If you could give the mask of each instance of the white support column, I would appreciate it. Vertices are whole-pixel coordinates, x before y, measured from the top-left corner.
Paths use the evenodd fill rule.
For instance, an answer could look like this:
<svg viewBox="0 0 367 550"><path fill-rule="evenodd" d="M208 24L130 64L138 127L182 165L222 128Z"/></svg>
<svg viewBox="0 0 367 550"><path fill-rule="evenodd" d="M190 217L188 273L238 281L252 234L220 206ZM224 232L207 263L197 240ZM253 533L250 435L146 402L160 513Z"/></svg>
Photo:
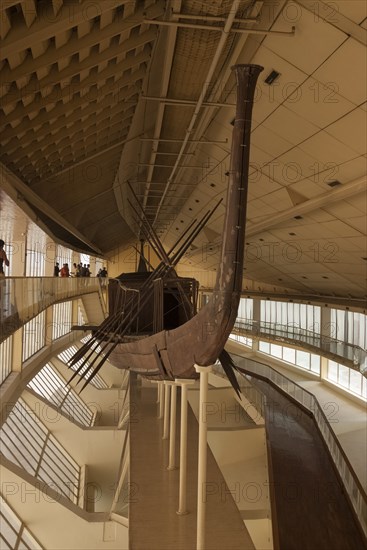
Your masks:
<svg viewBox="0 0 367 550"><path fill-rule="evenodd" d="M176 383L181 386L181 407L180 430L180 460L179 499L179 508L177 512L178 515L185 515L188 513L187 508L187 435L187 399L188 385L194 384L195 380L181 379L176 379Z"/></svg>
<svg viewBox="0 0 367 550"><path fill-rule="evenodd" d="M177 387L175 383L170 383L171 391L171 401L170 424L169 449L169 463L167 469L172 470L176 469L175 462L176 452L175 454L176 434L176 407Z"/></svg>
<svg viewBox="0 0 367 550"><path fill-rule="evenodd" d="M198 488L197 511L197 550L204 550L205 546L205 526L206 504L206 497L205 493L206 489L207 459L207 429L206 408L208 388L208 376L212 369L212 366L200 366L195 364L195 368L196 372L200 373L200 386L199 409L199 434L198 457Z"/></svg>
<svg viewBox="0 0 367 550"><path fill-rule="evenodd" d="M168 439L169 418L169 414L170 392L170 386L168 382L164 380L164 416L163 421L164 419L163 430L163 435L162 439Z"/></svg>
<svg viewBox="0 0 367 550"><path fill-rule="evenodd" d="M164 406L164 383L163 381L159 381L158 383L158 387L159 395L158 393L159 407L158 417L159 419L163 418Z"/></svg>
<svg viewBox="0 0 367 550"><path fill-rule="evenodd" d="M321 306L320 319L320 339L321 345L324 349L328 349L330 345L331 338L335 338L336 334L336 327L332 326L331 319L331 309L326 306ZM321 356L320 369L320 375L321 379L326 379L328 371L328 358Z"/></svg>
<svg viewBox="0 0 367 550"><path fill-rule="evenodd" d="M155 380L150 380L150 381L153 385L156 384L157 386L157 397L156 404L160 404L161 396L161 387L163 383L163 382ZM157 413L158 418L160 418L159 413L159 407Z"/></svg>
<svg viewBox="0 0 367 550"><path fill-rule="evenodd" d="M253 321L257 322L259 327L260 322L261 306L261 302L259 297L253 297ZM259 349L259 335L254 335L252 338L252 351L256 353Z"/></svg>

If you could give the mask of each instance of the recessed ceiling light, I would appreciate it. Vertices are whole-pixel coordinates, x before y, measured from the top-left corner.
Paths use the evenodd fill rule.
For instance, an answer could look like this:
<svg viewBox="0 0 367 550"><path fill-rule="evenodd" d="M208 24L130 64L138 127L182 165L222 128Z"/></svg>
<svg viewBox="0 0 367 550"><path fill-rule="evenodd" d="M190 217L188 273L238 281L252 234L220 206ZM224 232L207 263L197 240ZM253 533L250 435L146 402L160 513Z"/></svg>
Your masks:
<svg viewBox="0 0 367 550"><path fill-rule="evenodd" d="M280 76L280 73L275 70L272 70L268 75L264 81L266 84L271 85L272 85L275 80Z"/></svg>

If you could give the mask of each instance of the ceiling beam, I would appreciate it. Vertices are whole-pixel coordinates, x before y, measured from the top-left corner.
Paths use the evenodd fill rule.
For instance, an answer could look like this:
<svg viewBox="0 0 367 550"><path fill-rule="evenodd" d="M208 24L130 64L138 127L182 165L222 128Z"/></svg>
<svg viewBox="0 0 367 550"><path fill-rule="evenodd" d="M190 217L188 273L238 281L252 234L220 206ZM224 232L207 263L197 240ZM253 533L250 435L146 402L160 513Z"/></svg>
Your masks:
<svg viewBox="0 0 367 550"><path fill-rule="evenodd" d="M227 18L225 17L206 15L189 14L177 13L175 11L175 16L180 19L184 19L204 21L221 22L225 22ZM234 18L233 23L245 23L256 24L261 20L257 17L249 18Z"/></svg>
<svg viewBox="0 0 367 550"><path fill-rule="evenodd" d="M50 136L45 136L42 141L36 140L29 144L27 148L22 147L19 152L17 151L12 154L12 158L13 162L17 162L17 156L21 167L21 159L25 158L30 161L34 158L35 160L45 158L48 153L43 149L51 146L53 150L51 154L56 153L60 153L57 143L66 137L70 137L70 144L75 147L76 137L80 131L82 140L84 132L91 128L95 129L93 133L98 132L98 123L105 119L109 119L121 114L126 115L118 118L121 124L132 116L134 112L134 105L127 109L123 104L119 104L109 110L103 109L97 117L92 110L89 114L89 118L83 122L83 125L80 124L79 119L75 119L74 123L69 129L61 124L61 131L54 135Z"/></svg>
<svg viewBox="0 0 367 550"><path fill-rule="evenodd" d="M23 178L29 180L32 188L34 188L35 180L39 182L50 177L54 173L62 167L62 169L82 159L86 158L91 154L95 153L99 146L110 144L112 140L108 140L109 133L118 134L115 138L121 140L121 133L127 134L129 124L121 124L119 120L108 127L96 132L93 143L86 144L82 139L78 140L73 147L69 146L64 148L61 153L56 152L56 160L54 151L46 157L42 157L41 161L38 166L33 160L33 164L29 163L24 169L20 168Z"/></svg>
<svg viewBox="0 0 367 550"><path fill-rule="evenodd" d="M29 96L33 100L34 95L38 92L46 88L46 92L51 93L57 83L66 83L70 85L68 80L84 71L90 70L101 63L111 60L133 49L144 46L146 44L154 41L156 37L156 32L152 29L142 34L131 38L123 44L113 46L96 55L90 56L81 62L75 59L66 67L60 71L55 68L45 77L40 79L32 78L26 86L19 90L13 87L3 98L1 102L3 107L14 104L16 102L25 99ZM123 70L127 70L148 60L150 56L150 52L144 51L136 56L129 57L124 60L125 68L121 67Z"/></svg>
<svg viewBox="0 0 367 550"><path fill-rule="evenodd" d="M6 124L19 120L34 112L38 112L50 104L55 104L55 108L47 112L48 118L52 118L54 109L57 108L58 102L62 101L66 111L69 107L67 103L71 102L70 109L74 104L74 95L79 94L88 102L104 97L107 89L114 94L118 95L120 101L119 91L128 85L133 85L138 81L143 79L146 73L146 67L144 63L136 70L132 73L124 76L116 81L112 84L107 84L98 89L98 82L107 80L112 77L123 72L126 66L125 60L115 65L109 66L98 74L93 73L81 82L73 83L63 88L58 88L56 97L54 91L45 97L38 93L33 101L29 104L25 106L20 102L12 112L6 115L2 112L0 114L0 126L2 127ZM65 98L69 101L64 103Z"/></svg>
<svg viewBox="0 0 367 550"><path fill-rule="evenodd" d="M169 85L173 63L177 37L177 28L169 28L166 37L162 76L160 86L160 94L164 96L168 94ZM162 131L165 109L165 104L159 104L156 116L153 134L155 138L159 138ZM154 168L150 167L149 166L146 177L147 182L143 200L143 208L145 208L149 197L150 183L153 177ZM154 165L156 161L156 152L159 146L159 142L155 141L153 144L149 160L149 164ZM175 4L175 11L181 9L182 1L180 0ZM175 13L173 13L171 17L176 18ZM138 228L141 229L141 222Z"/></svg>
<svg viewBox="0 0 367 550"><path fill-rule="evenodd" d="M2 176L0 183L1 186L6 192L31 218L38 225L43 226L46 233L51 234L53 239L55 239L48 227L47 229L33 211L32 207L36 208L44 213L67 231L73 235L79 240L84 243L98 254L102 254L101 250L61 216L57 211L50 207L50 205L39 197L11 171L0 162L0 172ZM32 206L27 206L27 203Z"/></svg>
<svg viewBox="0 0 367 550"><path fill-rule="evenodd" d="M141 8L131 15L122 20L118 18L110 24L97 32L92 27L91 32L80 38L76 35L72 35L66 44L58 48L54 44L50 44L45 53L35 58L28 57L21 65L11 70L7 65L2 70L2 75L1 80L3 84L15 81L25 76L37 72L38 70L53 64L58 59L67 58L75 54L84 49L90 48L102 42L142 24L143 18L146 13L150 13L152 19L163 14L163 2L159 2L147 8ZM130 41L125 39L125 43Z"/></svg>
<svg viewBox="0 0 367 550"><path fill-rule="evenodd" d="M143 96L140 98L149 101L156 101L170 105L188 106L190 107L196 105L197 101L193 100L181 99L176 99L164 97ZM207 102L203 102L202 106L211 107L229 107L234 108L237 106L233 103Z"/></svg>
<svg viewBox="0 0 367 550"><path fill-rule="evenodd" d="M144 19L144 23L150 24L154 24L160 26L173 26L181 28L193 29L198 30L206 30L210 31L245 34L251 34L270 35L268 34L293 37L295 34L295 27L293 26L291 27L291 31L281 31L253 29L252 28L246 29L232 28L228 31L225 31L223 26L205 25L184 23L173 21L154 20L148 19Z"/></svg>
<svg viewBox="0 0 367 550"><path fill-rule="evenodd" d="M184 140L184 138L180 139L176 139L154 138L150 138L142 137L141 136L140 141L157 141L165 143L182 143ZM223 141L213 140L202 139L199 139L195 140L187 140L187 143L204 144L228 144L228 140L221 140Z"/></svg>
<svg viewBox="0 0 367 550"><path fill-rule="evenodd" d="M316 24L320 20L326 21L329 24L348 35L365 46L367 45L367 30L341 13L337 3L317 0L311 2L308 0L295 0L296 3L314 14L314 20Z"/></svg>
<svg viewBox="0 0 367 550"><path fill-rule="evenodd" d="M306 214L320 208L326 208L332 203L346 199L359 193L365 191L367 178L366 176L363 177L333 189L316 197L310 199L293 207L271 216L268 216L266 220L256 223L252 225L248 224L246 230L246 238L271 229L279 224L290 220L294 218L294 216Z"/></svg>
<svg viewBox="0 0 367 550"><path fill-rule="evenodd" d="M35 44L49 39L57 34L61 33L95 18L95 17L122 5L131 0L103 0L103 2L91 3L70 4L64 4L55 18L53 4L48 2L42 6L42 10L38 17L29 30L25 25L17 25L11 29L3 41L0 51L0 61L8 57L17 53L27 50L29 44Z"/></svg>
<svg viewBox="0 0 367 550"><path fill-rule="evenodd" d="M90 161L108 152L129 142L136 140L137 136L132 137L121 140L117 140L116 143L111 144L105 147L101 147L99 151L73 163L69 166L63 168L57 172L54 173L47 176L43 181L48 181L65 173L71 170L80 166L85 163Z"/></svg>
<svg viewBox="0 0 367 550"><path fill-rule="evenodd" d="M105 93L100 95L101 101L94 101L88 100L88 97L78 97L68 104L59 103L55 108L50 111L43 112L31 120L25 119L15 127L2 132L3 136L4 150L8 150L6 141L21 135L22 147L35 140L39 140L60 128L64 128L67 131L66 125L100 110L118 104L124 103L126 109L128 102L124 102L130 97L139 93L140 87L137 85L122 91L119 96L112 93L108 93L109 87L105 85L104 89ZM36 128L40 126L36 131L29 127Z"/></svg>

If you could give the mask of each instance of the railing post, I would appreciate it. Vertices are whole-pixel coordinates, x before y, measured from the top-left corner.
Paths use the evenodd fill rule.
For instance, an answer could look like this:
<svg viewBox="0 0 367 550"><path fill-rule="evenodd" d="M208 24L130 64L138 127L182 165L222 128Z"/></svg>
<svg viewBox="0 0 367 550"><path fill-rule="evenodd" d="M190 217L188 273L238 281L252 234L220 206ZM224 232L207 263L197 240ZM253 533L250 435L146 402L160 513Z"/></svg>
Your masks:
<svg viewBox="0 0 367 550"><path fill-rule="evenodd" d="M207 460L207 430L206 411L205 409L207 401L208 383L208 376L213 366L201 366L194 364L197 373L200 373L200 385L199 408L199 435L198 458L198 487L197 510L197 550L204 550L205 546L205 526L206 504L205 494L206 488Z"/></svg>
<svg viewBox="0 0 367 550"><path fill-rule="evenodd" d="M181 386L181 408L180 431L180 459L179 498L179 508L177 512L178 515L184 515L188 513L187 508L187 430L187 399L188 385L194 384L196 380L184 379L176 379L176 383Z"/></svg>

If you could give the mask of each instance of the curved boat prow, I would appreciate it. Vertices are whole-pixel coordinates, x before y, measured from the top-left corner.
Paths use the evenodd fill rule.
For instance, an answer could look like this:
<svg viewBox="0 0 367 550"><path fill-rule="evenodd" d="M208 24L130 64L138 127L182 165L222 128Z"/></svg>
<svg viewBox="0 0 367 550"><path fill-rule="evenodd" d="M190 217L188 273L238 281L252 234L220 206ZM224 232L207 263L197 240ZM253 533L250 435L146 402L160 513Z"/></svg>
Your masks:
<svg viewBox="0 0 367 550"><path fill-rule="evenodd" d="M237 87L236 113L232 138L231 159L222 246L216 282L211 299L195 316L180 326L172 330L165 330L133 342L121 343L112 342L105 344L103 351L105 355L89 377L86 383L98 372L107 356L116 367L131 370L154 379L196 378L195 364L206 366L214 363L222 352L235 322L242 288L248 182L251 125L253 101L257 79L263 67L251 64L245 65L241 64L232 67L236 77Z"/></svg>

